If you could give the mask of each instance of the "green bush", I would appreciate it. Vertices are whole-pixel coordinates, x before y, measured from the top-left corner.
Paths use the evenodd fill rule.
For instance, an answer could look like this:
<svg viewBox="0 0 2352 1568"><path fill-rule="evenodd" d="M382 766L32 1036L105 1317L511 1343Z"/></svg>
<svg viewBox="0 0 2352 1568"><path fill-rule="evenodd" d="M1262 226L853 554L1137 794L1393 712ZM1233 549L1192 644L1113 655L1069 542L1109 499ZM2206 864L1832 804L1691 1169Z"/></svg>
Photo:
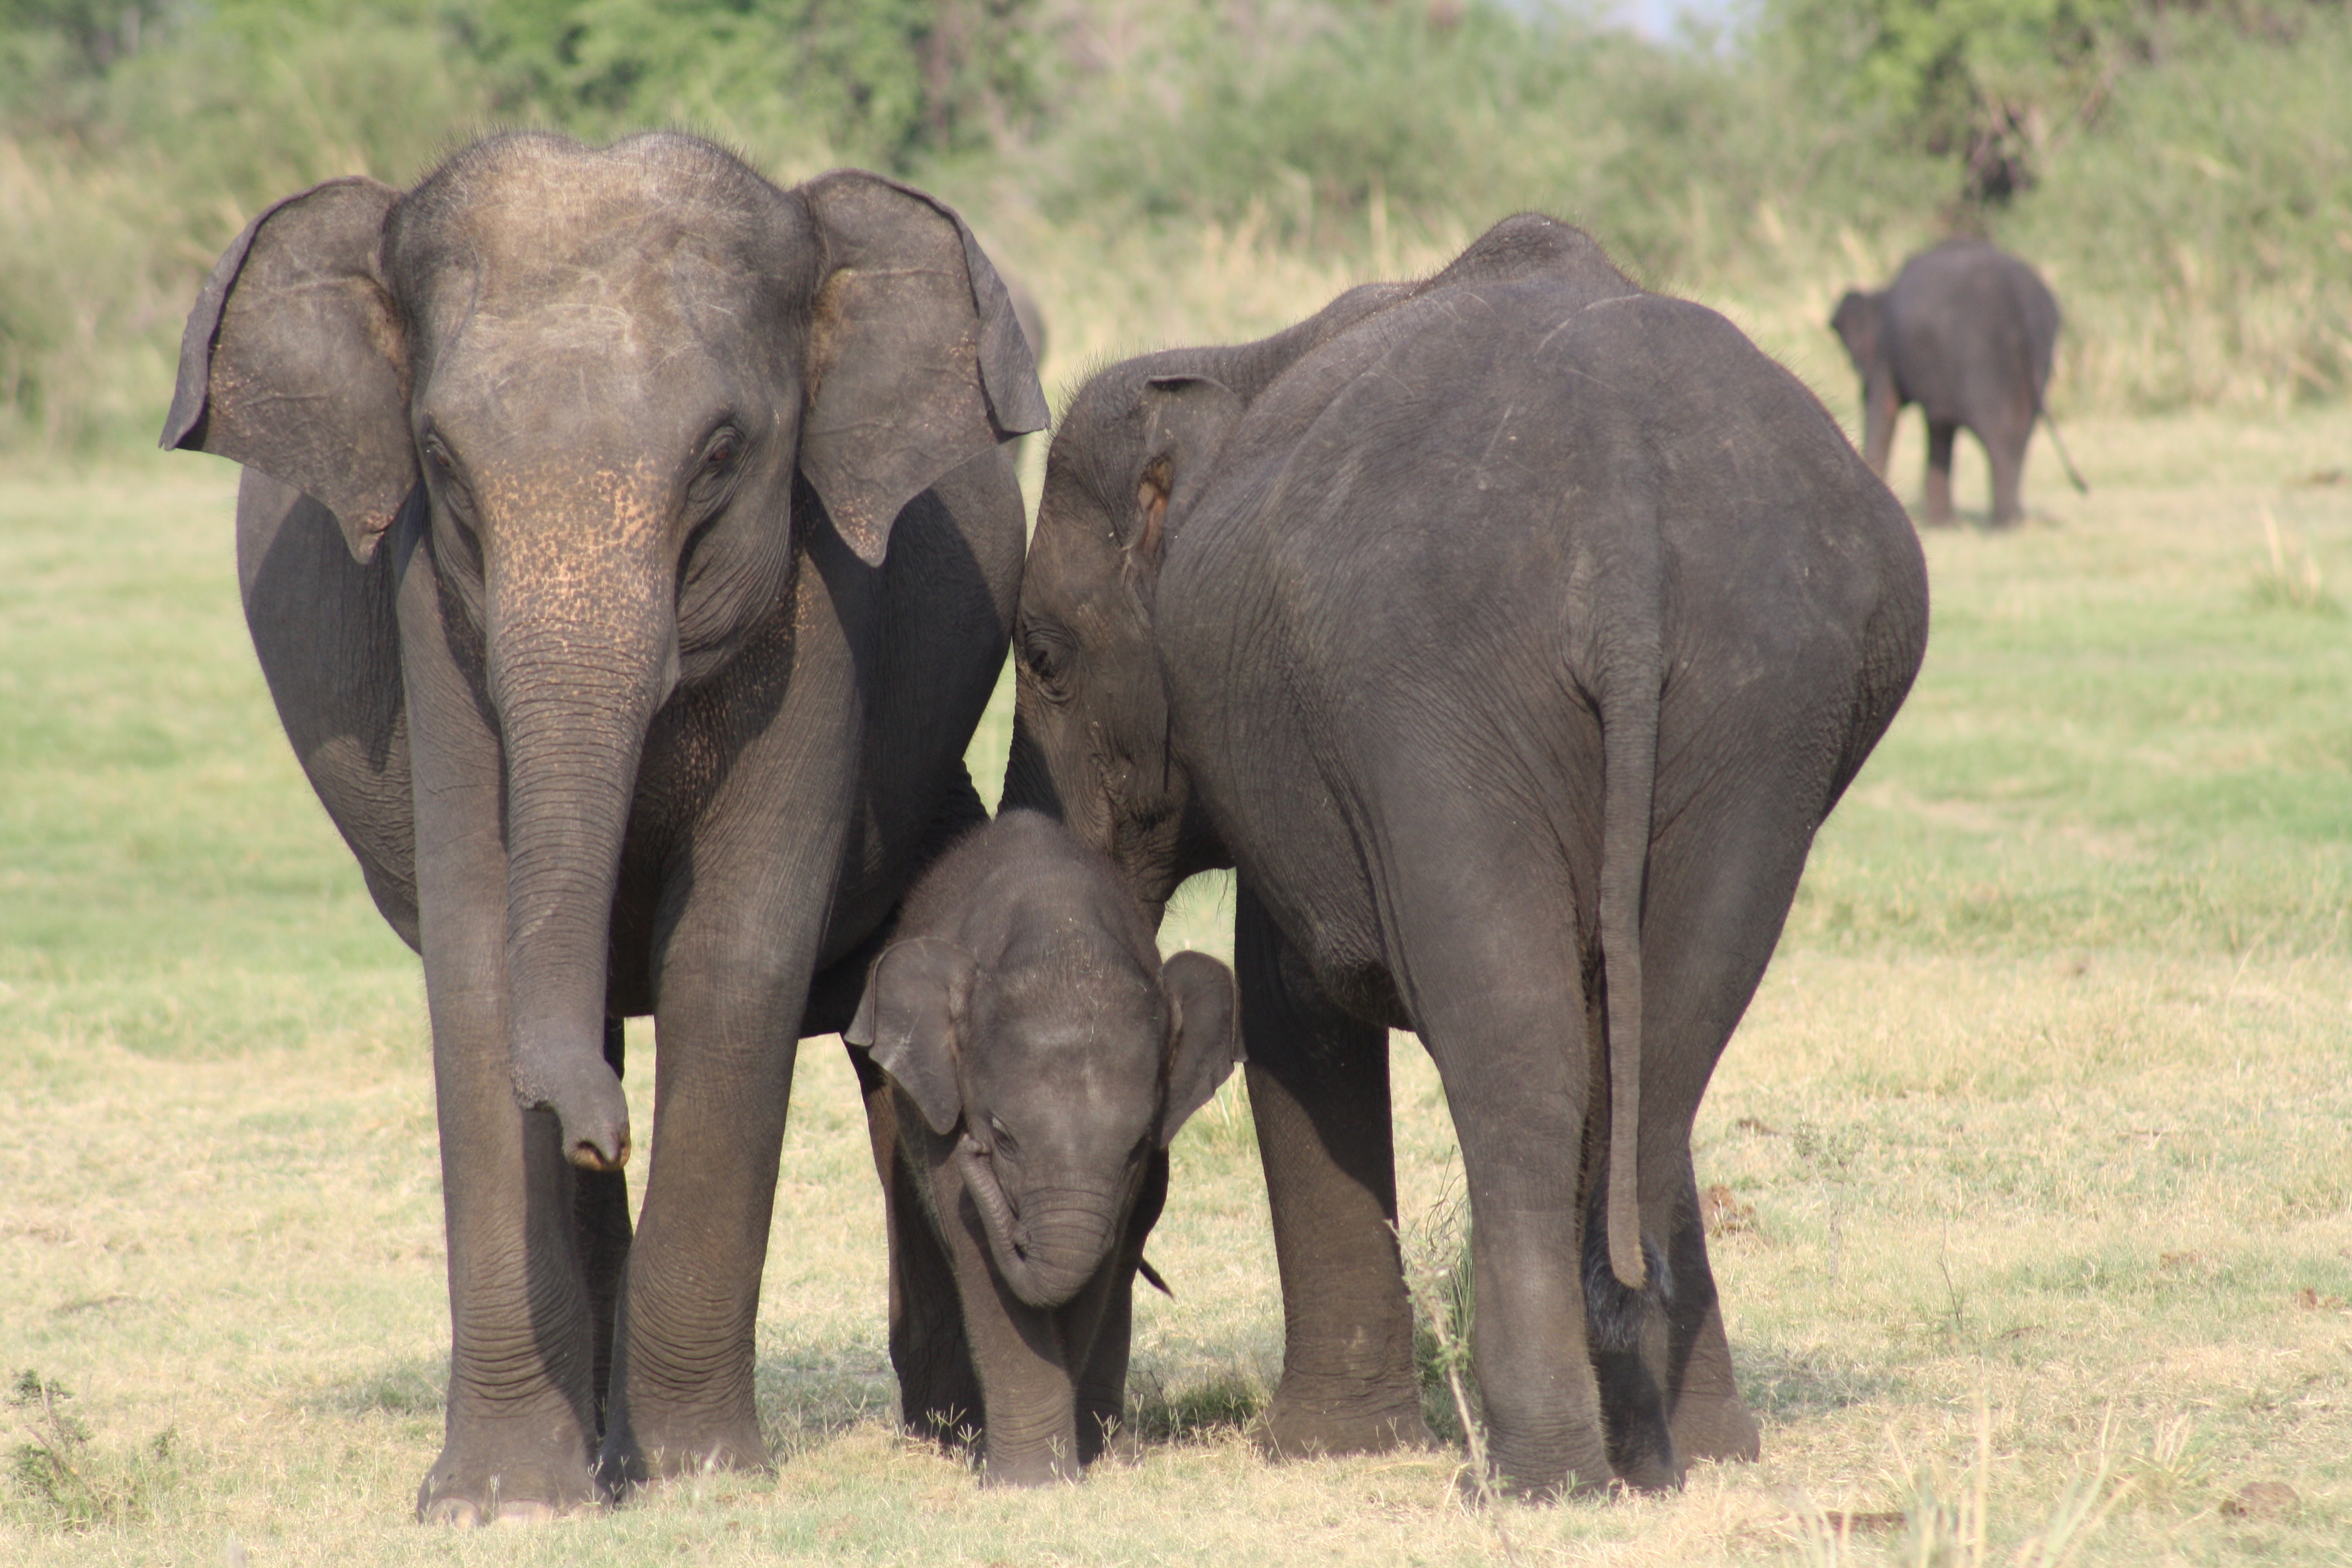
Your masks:
<svg viewBox="0 0 2352 1568"><path fill-rule="evenodd" d="M722 137L783 178L856 161L938 187L1083 291L1086 266L1154 272L1094 290L1104 300L1165 298L1204 250L1278 259L1304 280L1425 264L1511 211L1537 207L1582 223L1651 284L1738 301L1769 345L1807 354L1829 300L1954 226L1986 231L2044 266L2069 314L2059 406L2278 405L2341 397L2352 377L2352 25L2340 7L2268 0L2192 13L2130 0L1767 0L1757 24L1723 50L1653 45L1568 13L1493 0L0 0L0 447L75 452L149 437L167 399L181 318L212 258L264 203L326 176L360 172L404 184L487 124L546 122L596 139L650 124L685 123ZM1180 310L1061 339L1108 347L1140 331L1196 331Z"/></svg>

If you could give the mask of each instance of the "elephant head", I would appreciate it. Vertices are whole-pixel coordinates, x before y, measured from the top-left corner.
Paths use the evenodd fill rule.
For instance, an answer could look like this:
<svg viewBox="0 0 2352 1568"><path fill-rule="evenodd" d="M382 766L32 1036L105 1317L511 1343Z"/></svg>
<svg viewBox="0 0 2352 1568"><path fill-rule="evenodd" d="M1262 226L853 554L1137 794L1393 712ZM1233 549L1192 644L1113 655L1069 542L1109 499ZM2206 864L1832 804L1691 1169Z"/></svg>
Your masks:
<svg viewBox="0 0 2352 1568"><path fill-rule="evenodd" d="M698 139L650 133L600 149L528 132L478 142L406 194L364 178L331 181L264 211L219 260L190 317L163 446L219 453L306 491L336 513L354 557L368 559L403 512L398 569L429 559L452 646L503 752L508 880L504 973L513 1079L520 1103L557 1113L569 1158L589 1169L617 1168L629 1152L625 1100L602 1054L610 912L642 747L656 713L776 626L805 553L844 546L869 569L883 562L898 510L950 469L1045 420L1034 369L1002 284L959 217L929 197L870 174L841 171L786 191ZM794 515L796 481L823 503Z"/></svg>
<svg viewBox="0 0 2352 1568"><path fill-rule="evenodd" d="M1868 292L1851 289L1841 298L1829 324L1841 339L1857 373L1868 380L1884 374L1885 368L1881 341L1885 295L1884 291Z"/></svg>
<svg viewBox="0 0 2352 1568"><path fill-rule="evenodd" d="M898 941L877 958L858 1016L845 1038L865 1046L938 1138L953 1141L950 1165L981 1217L993 1264L1006 1285L1028 1306L1047 1310L1069 1301L1095 1275L1120 1240L1150 1152L1163 1149L1230 1073L1240 1053L1234 978L1223 963L1197 952L1174 954L1154 975L1113 932L1057 921L1059 929L1015 944L1004 963L984 967L963 947L937 936Z"/></svg>
<svg viewBox="0 0 2352 1568"><path fill-rule="evenodd" d="M1136 361L1090 382L1068 410L1054 444L1027 564L1015 636L1016 716L1004 798L1061 817L1082 841L1109 855L1139 900L1156 910L1195 865L1194 845L1202 831L1186 776L1170 756L1168 700L1153 640L1152 608L1171 514L1210 476L1224 435L1244 411L1243 396L1213 375L1182 372Z"/></svg>

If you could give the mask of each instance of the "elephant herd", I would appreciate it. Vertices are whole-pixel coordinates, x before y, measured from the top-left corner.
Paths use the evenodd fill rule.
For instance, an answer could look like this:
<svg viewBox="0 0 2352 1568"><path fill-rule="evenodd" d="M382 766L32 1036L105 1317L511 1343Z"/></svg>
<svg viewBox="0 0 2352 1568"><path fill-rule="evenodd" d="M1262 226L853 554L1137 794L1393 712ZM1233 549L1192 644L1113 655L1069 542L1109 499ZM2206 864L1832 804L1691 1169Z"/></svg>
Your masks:
<svg viewBox="0 0 2352 1568"><path fill-rule="evenodd" d="M1496 1479L1525 1495L1676 1485L1691 1458L1754 1456L1709 1265L1688 1144L1703 1089L1777 942L1813 836L1903 702L1926 647L1927 574L1906 513L1810 392L1715 312L1633 284L1581 231L1536 216L1506 219L1425 281L1364 286L1260 342L1149 353L1091 375L1054 429L1033 540L1007 444L1048 424L1028 339L1006 287L958 215L917 190L853 171L781 189L709 142L665 132L598 148L518 132L467 147L411 190L337 179L267 209L218 261L190 317L164 441L243 464L236 527L244 607L283 727L384 917L425 968L447 1232L452 1350L445 1445L420 1486L418 1517L451 1524L560 1517L682 1472L769 1463L753 1401L754 1325L798 1041L841 1033L863 1088L890 1243L889 1345L908 1426L976 1447L986 1480L1075 1479L1120 1429L1134 1287L1180 1126L1242 1065L1269 1193L1286 1340L1260 1445L1275 1456L1426 1445L1396 1226L1387 1031L1420 1036L1453 1108L1472 1215L1475 1365ZM2015 515L2017 447L2040 412L2056 310L2031 274L1981 247L1934 251L1837 316L1864 380L1873 460L1902 401L1926 405L1938 474L1962 423L1994 452L1997 521ZM1158 919L1180 880L1236 870L1235 964L1156 951ZM622 1019L652 1015L661 1040L642 1213L631 1226ZM1002 814L992 823L961 761L1010 647L1018 698ZM2015 320L1936 374L1977 296L2010 300Z"/></svg>

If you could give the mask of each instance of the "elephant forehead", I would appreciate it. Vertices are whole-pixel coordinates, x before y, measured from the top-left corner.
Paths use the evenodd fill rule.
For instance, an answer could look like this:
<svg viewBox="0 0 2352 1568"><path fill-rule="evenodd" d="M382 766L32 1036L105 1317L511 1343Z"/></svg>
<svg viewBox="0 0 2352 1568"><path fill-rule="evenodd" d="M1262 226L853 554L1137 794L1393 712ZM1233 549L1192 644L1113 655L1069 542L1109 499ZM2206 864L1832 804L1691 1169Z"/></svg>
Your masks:
<svg viewBox="0 0 2352 1568"><path fill-rule="evenodd" d="M770 309L761 283L693 241L664 247L649 244L607 256L583 246L583 254L483 255L473 257L464 270L428 281L419 314L428 322L434 360L526 358L534 369L566 361L639 378L733 356L736 347L754 339L757 321Z"/></svg>

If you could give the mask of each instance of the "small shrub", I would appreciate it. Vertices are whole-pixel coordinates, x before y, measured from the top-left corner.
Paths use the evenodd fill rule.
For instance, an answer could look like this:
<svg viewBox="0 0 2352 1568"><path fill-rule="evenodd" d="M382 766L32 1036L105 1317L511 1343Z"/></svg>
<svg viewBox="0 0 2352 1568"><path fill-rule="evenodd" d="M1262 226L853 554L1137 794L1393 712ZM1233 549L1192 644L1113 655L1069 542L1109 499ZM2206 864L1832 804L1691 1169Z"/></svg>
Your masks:
<svg viewBox="0 0 2352 1568"><path fill-rule="evenodd" d="M169 1427L127 1456L94 1449L89 1426L60 1406L74 1396L67 1387L29 1369L21 1373L6 1397L24 1439L10 1451L9 1479L32 1523L77 1531L129 1525L152 1518L156 1500L176 1481L175 1431Z"/></svg>

